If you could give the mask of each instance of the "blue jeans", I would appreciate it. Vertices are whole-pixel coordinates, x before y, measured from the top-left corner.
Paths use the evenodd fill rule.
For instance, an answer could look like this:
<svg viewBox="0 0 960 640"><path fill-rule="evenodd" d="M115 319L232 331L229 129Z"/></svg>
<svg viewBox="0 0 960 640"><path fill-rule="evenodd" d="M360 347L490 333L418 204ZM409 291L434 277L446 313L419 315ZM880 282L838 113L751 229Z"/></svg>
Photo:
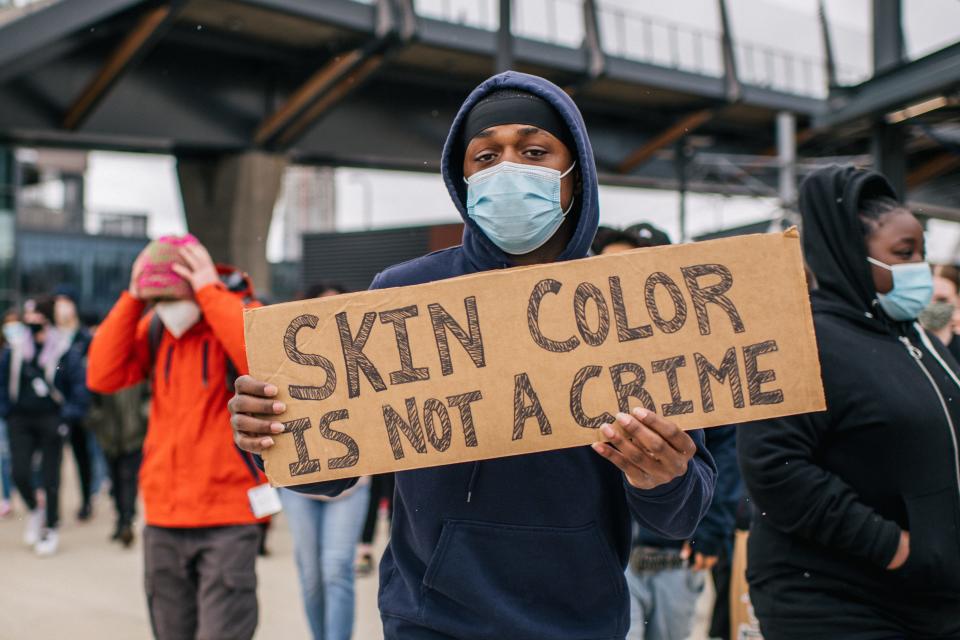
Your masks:
<svg viewBox="0 0 960 640"><path fill-rule="evenodd" d="M0 498L5 501L9 501L11 496L13 484L11 466L10 448L6 422L0 417Z"/></svg>
<svg viewBox="0 0 960 640"><path fill-rule="evenodd" d="M287 489L281 489L280 494L294 543L294 549L306 615L314 640L350 640L354 619L354 564L356 548L365 518L369 496L369 484L357 488L348 496L330 501L315 500Z"/></svg>
<svg viewBox="0 0 960 640"><path fill-rule="evenodd" d="M686 569L674 569L652 572L636 573L629 567L626 572L627 583L630 591L631 625L626 640L685 640L692 630L697 601L704 588L706 572Z"/></svg>

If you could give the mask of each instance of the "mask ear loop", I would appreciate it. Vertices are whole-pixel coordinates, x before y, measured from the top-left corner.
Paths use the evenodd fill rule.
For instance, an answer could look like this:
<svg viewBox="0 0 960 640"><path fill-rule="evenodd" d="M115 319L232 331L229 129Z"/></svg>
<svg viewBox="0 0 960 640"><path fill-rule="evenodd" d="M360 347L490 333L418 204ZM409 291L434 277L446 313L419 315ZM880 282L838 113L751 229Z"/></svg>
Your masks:
<svg viewBox="0 0 960 640"><path fill-rule="evenodd" d="M569 174L575 167L578 161L574 160L573 164L565 171L559 176L561 180ZM571 201L568 207L563 213L564 219L572 209L574 205L576 198L571 196Z"/></svg>
<svg viewBox="0 0 960 640"><path fill-rule="evenodd" d="M869 256L865 259L870 263L874 265L888 270L892 272L893 271L892 267L880 261Z"/></svg>

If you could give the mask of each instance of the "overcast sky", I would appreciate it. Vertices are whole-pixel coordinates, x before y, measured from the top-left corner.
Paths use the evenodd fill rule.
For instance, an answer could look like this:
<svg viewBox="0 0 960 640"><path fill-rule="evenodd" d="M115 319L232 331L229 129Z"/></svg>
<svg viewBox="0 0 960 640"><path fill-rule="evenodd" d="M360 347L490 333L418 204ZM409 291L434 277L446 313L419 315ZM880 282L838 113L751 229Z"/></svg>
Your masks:
<svg viewBox="0 0 960 640"><path fill-rule="evenodd" d="M88 161L87 208L95 212L147 212L150 217L150 235L185 232L185 222L175 174L175 160L170 156L92 152ZM360 229L368 202L374 227L459 221L438 175L350 169L336 171L338 229ZM728 0L732 29L737 40L770 47L822 61L822 45L817 18L818 0ZM960 39L960 0L904 0L904 30L908 54L914 58ZM620 226L646 219L666 229L674 237L678 236L676 192L605 187L601 189L601 224ZM826 5L839 66L865 74L871 65L869 48L870 0L828 0ZM691 235L768 218L776 212L776 203L770 200L713 196L691 196L688 201L688 224ZM715 35L720 31L716 0L683 0L672 2L625 0L600 0L602 29L615 10L643 14ZM578 43L582 37L578 0L516 0L519 14L516 26L518 33L543 37L545 2L555 3L560 39ZM441 16L444 7L478 25L495 19L496 0L441 0L415 0L419 12ZM932 258L942 259L955 250L960 233L957 225L932 224L928 236ZM276 215L267 252L272 260L282 259L281 218ZM616 33L601 33L608 48L617 48Z"/></svg>

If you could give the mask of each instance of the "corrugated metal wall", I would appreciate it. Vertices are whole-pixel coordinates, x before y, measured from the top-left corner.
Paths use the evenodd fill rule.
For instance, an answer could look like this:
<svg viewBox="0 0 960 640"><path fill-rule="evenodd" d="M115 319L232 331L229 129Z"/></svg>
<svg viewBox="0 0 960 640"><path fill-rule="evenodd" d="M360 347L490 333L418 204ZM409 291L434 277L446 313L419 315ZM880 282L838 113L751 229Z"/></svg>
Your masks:
<svg viewBox="0 0 960 640"><path fill-rule="evenodd" d="M428 226L341 233L312 233L303 235L302 278L302 288L306 289L312 284L320 281L341 283L352 291L367 289L375 274L387 267L458 243L462 234L462 225L433 225Z"/></svg>

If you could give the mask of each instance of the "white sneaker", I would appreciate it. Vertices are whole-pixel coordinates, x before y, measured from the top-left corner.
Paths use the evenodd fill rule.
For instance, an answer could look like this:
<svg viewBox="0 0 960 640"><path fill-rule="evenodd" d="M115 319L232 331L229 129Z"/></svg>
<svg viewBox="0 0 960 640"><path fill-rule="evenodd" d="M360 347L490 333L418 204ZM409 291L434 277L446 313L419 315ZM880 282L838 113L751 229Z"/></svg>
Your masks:
<svg viewBox="0 0 960 640"><path fill-rule="evenodd" d="M54 555L58 548L59 537L57 529L50 529L48 528L43 530L42 536L35 546L34 550L37 556L45 557Z"/></svg>
<svg viewBox="0 0 960 640"><path fill-rule="evenodd" d="M44 510L40 507L28 513L26 519L26 527L23 536L23 541L25 545L30 546L36 545L40 539L41 533L45 518Z"/></svg>

